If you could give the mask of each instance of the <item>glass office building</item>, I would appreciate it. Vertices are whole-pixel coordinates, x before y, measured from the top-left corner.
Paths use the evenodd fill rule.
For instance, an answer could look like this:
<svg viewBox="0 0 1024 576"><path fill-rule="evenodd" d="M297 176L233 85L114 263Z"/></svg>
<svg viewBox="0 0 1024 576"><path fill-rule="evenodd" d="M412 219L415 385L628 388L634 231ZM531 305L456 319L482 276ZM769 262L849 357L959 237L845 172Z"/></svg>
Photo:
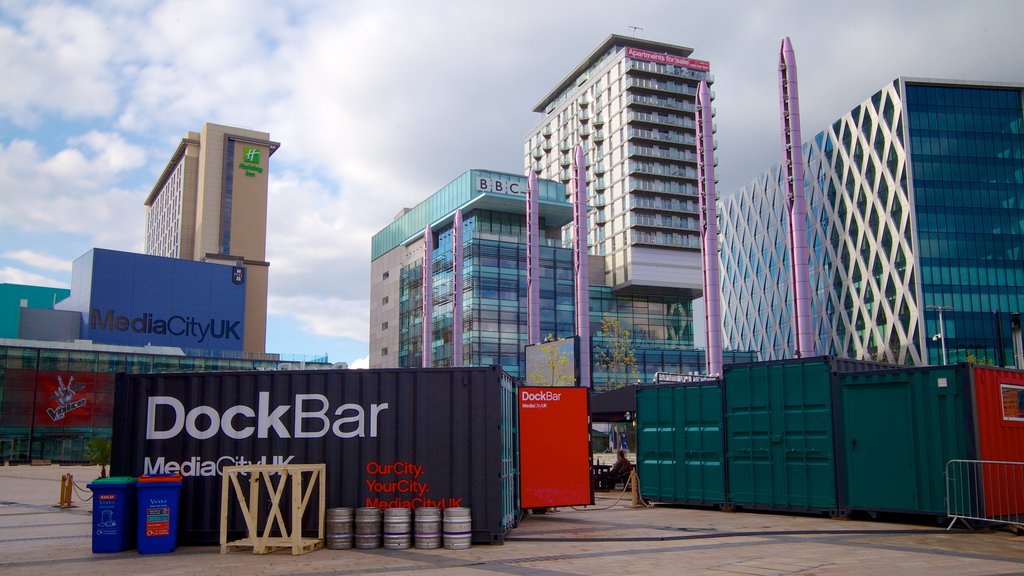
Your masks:
<svg viewBox="0 0 1024 576"><path fill-rule="evenodd" d="M374 236L371 290L371 368L423 366L423 237L427 224L431 224L432 300L430 355L432 366L453 366L454 338L462 339L462 366L498 365L518 379L524 378L527 325L525 176L473 169L399 217ZM631 383L652 381L656 372L699 372L703 366L703 351L693 348L692 301L671 291L640 293L634 291L616 292L604 285L603 257L590 256L591 383L595 392ZM540 336L564 339L575 335L575 290L572 246L562 240L562 228L572 220L572 206L566 200L564 184L540 179ZM602 322L608 319L630 332L626 343L636 361L636 371L625 373L604 369L596 359L600 353L615 346L614 338L602 332ZM460 208L463 220L463 321L454 328L453 229L452 220L455 210ZM754 358L749 354L726 353L726 362L748 361Z"/></svg>
<svg viewBox="0 0 1024 576"><path fill-rule="evenodd" d="M899 78L803 144L812 299L816 353L911 364L940 364L944 343L950 363L969 360L995 363L1012 358L1009 313L1024 310L1024 146L1022 102L1024 86ZM720 203L724 340L729 346L757 349L765 360L792 357L794 351L785 204L778 165Z"/></svg>

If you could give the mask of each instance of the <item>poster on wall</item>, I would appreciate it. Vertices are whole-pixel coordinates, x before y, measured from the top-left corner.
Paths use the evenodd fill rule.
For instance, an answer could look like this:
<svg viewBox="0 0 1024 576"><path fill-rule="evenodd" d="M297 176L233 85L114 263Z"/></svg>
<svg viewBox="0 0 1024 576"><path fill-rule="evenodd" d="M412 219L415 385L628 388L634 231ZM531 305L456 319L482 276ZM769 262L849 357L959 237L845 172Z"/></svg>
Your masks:
<svg viewBox="0 0 1024 576"><path fill-rule="evenodd" d="M526 386L576 386L579 379L578 368L579 361L578 356L577 336L529 345L525 347L526 367Z"/></svg>
<svg viewBox="0 0 1024 576"><path fill-rule="evenodd" d="M523 509L593 504L593 497L590 472L591 458L589 404L589 390L585 388L545 387L523 387L518 390L520 426L520 470L521 500Z"/></svg>

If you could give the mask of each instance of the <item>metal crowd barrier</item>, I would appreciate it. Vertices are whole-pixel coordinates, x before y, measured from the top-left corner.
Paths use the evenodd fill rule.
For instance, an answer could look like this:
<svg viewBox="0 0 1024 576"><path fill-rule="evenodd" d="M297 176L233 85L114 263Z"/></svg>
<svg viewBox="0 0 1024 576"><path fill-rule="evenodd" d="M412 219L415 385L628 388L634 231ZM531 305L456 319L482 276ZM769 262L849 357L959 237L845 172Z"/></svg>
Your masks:
<svg viewBox="0 0 1024 576"><path fill-rule="evenodd" d="M970 520L991 523L1006 524L1024 527L1024 462L968 460L952 460L947 463L945 472L946 488L947 516L952 519L947 529L951 529L959 520L971 529Z"/></svg>

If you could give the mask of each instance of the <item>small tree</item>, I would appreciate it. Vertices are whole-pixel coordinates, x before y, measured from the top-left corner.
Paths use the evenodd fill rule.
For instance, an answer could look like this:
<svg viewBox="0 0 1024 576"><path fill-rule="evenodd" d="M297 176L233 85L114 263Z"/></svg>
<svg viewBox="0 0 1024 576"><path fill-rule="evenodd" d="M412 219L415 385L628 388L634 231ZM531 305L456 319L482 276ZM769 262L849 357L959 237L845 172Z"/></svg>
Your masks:
<svg viewBox="0 0 1024 576"><path fill-rule="evenodd" d="M604 345L600 350L596 351L595 364L607 372L609 389L619 388L627 384L631 378L638 374L634 349L630 331L622 326L619 320L607 316L602 319L601 328L598 336L604 340Z"/></svg>
<svg viewBox="0 0 1024 576"><path fill-rule="evenodd" d="M573 365L572 358L563 353L562 347L552 340L552 335L549 334L544 344L541 345L541 351L543 355L545 367L549 370L550 378L548 382L548 386L571 386L575 384L575 376L573 373Z"/></svg>
<svg viewBox="0 0 1024 576"><path fill-rule="evenodd" d="M101 477L106 479L107 475L106 467L110 464L112 450L111 445L111 440L107 438L102 438L96 437L89 440L86 445L87 455L91 464L101 466Z"/></svg>

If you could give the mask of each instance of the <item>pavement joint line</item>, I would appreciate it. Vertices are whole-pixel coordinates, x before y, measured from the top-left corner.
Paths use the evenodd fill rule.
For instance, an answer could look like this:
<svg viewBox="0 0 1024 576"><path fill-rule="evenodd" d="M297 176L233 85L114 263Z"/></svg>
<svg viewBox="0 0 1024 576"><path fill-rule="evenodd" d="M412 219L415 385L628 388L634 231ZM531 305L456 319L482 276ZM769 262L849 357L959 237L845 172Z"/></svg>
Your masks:
<svg viewBox="0 0 1024 576"><path fill-rule="evenodd" d="M91 522L75 522L73 523L60 523L38 524L24 524L18 525L0 526L0 531L5 530L19 530L39 528L61 527L68 526L76 526L91 525Z"/></svg>
<svg viewBox="0 0 1024 576"><path fill-rule="evenodd" d="M859 541L856 536L866 537L873 534L850 534L840 538L830 539L826 543L835 545L884 550L962 558L967 558L1003 562L1013 562L1018 563L1024 561L1024 559L998 556L974 552L954 551L936 548L911 546L873 542L867 542ZM960 535L984 534L984 532L962 531ZM795 538L785 538L795 542L800 540Z"/></svg>
<svg viewBox="0 0 1024 576"><path fill-rule="evenodd" d="M610 537L581 537L577 538L561 537L510 536L506 537L506 541L527 542L571 542L646 542L745 537L806 536L865 535L947 534L961 533L966 534L972 533L965 531L947 531L943 529L910 530L902 529L883 529L881 530L832 530L828 531L814 530L749 531L739 532L721 532L666 536L632 536ZM658 529L657 527L632 525L633 529Z"/></svg>
<svg viewBox="0 0 1024 576"><path fill-rule="evenodd" d="M92 516L91 510L86 510L77 506L69 508L62 508L53 505L37 504L31 504L8 501L0 501L0 506L6 506L22 508L26 508L40 512L57 514L62 513L68 513ZM0 514L1 519L4 515Z"/></svg>

